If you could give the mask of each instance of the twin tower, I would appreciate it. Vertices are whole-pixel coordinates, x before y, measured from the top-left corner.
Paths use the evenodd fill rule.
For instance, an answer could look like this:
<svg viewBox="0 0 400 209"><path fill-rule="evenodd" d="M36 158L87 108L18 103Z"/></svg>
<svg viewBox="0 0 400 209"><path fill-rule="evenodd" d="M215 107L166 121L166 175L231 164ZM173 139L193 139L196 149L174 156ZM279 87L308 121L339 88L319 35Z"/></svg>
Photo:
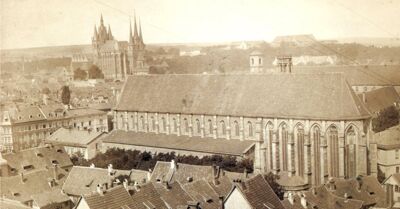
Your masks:
<svg viewBox="0 0 400 209"><path fill-rule="evenodd" d="M94 34L92 38L93 58L94 63L102 70L106 80L125 80L128 75L143 74L147 74L149 69L149 68L145 61L145 48L140 21L138 26L135 15L134 22L134 28L132 33L132 26L130 22L129 41L116 41L113 36L110 25L106 28L102 14L100 20L100 25L94 27Z"/></svg>

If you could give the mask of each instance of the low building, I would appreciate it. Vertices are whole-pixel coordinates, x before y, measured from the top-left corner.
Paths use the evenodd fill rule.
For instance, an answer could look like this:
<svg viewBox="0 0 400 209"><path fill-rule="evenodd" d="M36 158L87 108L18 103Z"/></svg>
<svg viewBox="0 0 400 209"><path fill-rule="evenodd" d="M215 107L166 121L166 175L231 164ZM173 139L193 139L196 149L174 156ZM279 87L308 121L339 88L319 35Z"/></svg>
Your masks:
<svg viewBox="0 0 400 209"><path fill-rule="evenodd" d="M97 186L99 185L105 189L113 188L113 187L123 183L126 179L128 184L131 184L135 182L140 185L145 183L149 181L150 174L148 172L139 170L121 170L113 169L111 164L107 169L91 167L74 166L69 173L63 186L62 187L63 191L75 202L83 195L90 194L97 191Z"/></svg>
<svg viewBox="0 0 400 209"><path fill-rule="evenodd" d="M387 178L383 181L384 186L385 185L387 197L388 207L395 208L400 208L400 174L398 173L394 173L396 174L392 174Z"/></svg>
<svg viewBox="0 0 400 209"><path fill-rule="evenodd" d="M261 175L257 175L243 182L240 182L235 185L232 190L225 199L223 204L225 209L254 209L263 208L286 209L283 205L280 200L266 180Z"/></svg>
<svg viewBox="0 0 400 209"><path fill-rule="evenodd" d="M47 138L46 138L44 143L46 144L63 146L65 150L70 156L77 155L82 155L84 159L88 160L94 157L100 149L101 144L100 140L104 133L105 132L98 132L86 130L67 129L62 127L60 128Z"/></svg>
<svg viewBox="0 0 400 209"><path fill-rule="evenodd" d="M400 173L400 125L397 125L381 132L375 133L374 137L378 143L377 159L378 161L378 170L380 170L382 177L387 177L391 175L391 174Z"/></svg>

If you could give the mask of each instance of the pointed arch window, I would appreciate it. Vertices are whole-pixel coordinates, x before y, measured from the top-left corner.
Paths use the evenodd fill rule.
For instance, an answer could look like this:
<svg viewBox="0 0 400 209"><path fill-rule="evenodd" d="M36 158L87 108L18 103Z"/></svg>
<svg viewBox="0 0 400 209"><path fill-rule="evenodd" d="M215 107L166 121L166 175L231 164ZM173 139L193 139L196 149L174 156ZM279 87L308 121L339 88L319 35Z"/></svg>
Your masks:
<svg viewBox="0 0 400 209"><path fill-rule="evenodd" d="M210 118L208 121L208 127L210 136L211 135L213 134L213 126L212 121Z"/></svg>
<svg viewBox="0 0 400 209"><path fill-rule="evenodd" d="M162 131L165 132L166 132L167 127L166 129L166 127L167 123L166 125L166 120L163 116L161 119L162 127Z"/></svg>
<svg viewBox="0 0 400 209"><path fill-rule="evenodd" d="M196 119L196 125L197 133L200 134L201 134L201 124L199 120L200 119Z"/></svg>
<svg viewBox="0 0 400 209"><path fill-rule="evenodd" d="M234 124L235 136L240 136L240 130L239 123L236 121L234 121Z"/></svg>
<svg viewBox="0 0 400 209"><path fill-rule="evenodd" d="M253 127L252 123L251 123L249 120L247 124L248 128L248 135L249 137L253 137L254 136Z"/></svg>
<svg viewBox="0 0 400 209"><path fill-rule="evenodd" d="M226 126L224 121L222 119L220 122L221 132L222 136L226 136Z"/></svg>
<svg viewBox="0 0 400 209"><path fill-rule="evenodd" d="M303 125L300 124L296 126L295 133L295 141L297 148L297 166L299 175L301 175L301 177L304 173L304 168L305 164L304 159L304 129ZM295 163L296 162L293 162L293 166Z"/></svg>
<svg viewBox="0 0 400 209"><path fill-rule="evenodd" d="M189 124L187 118L184 118L184 127L185 133L189 133Z"/></svg>
<svg viewBox="0 0 400 209"><path fill-rule="evenodd" d="M331 176L336 177L340 176L339 175L339 149L338 132L337 128L334 126L330 126L328 130L329 150L330 156L330 172Z"/></svg>
<svg viewBox="0 0 400 209"><path fill-rule="evenodd" d="M141 130L144 131L145 129L145 120L143 116L140 116L140 120Z"/></svg>
<svg viewBox="0 0 400 209"><path fill-rule="evenodd" d="M156 122L154 117L152 115L151 119L151 123L152 125L151 130L154 131L155 131L156 127Z"/></svg>
<svg viewBox="0 0 400 209"><path fill-rule="evenodd" d="M287 163L287 159L288 153L287 154L288 136L288 129L286 124L282 124L280 130L280 135L279 133L280 139L282 159L282 169L285 171L289 170L288 169Z"/></svg>
<svg viewBox="0 0 400 209"><path fill-rule="evenodd" d="M178 128L176 119L174 117L173 119L173 127L174 133L177 133L178 132Z"/></svg>

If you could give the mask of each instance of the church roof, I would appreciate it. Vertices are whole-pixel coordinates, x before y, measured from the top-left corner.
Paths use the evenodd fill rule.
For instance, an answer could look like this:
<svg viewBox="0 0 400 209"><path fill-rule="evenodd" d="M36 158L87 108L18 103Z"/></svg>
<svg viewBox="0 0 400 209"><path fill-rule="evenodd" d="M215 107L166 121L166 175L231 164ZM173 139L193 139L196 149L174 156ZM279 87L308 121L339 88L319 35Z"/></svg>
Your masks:
<svg viewBox="0 0 400 209"><path fill-rule="evenodd" d="M285 118L343 120L349 119L360 119L369 117L369 113L347 83L342 74L338 73L330 74L269 74L191 75L154 75L132 76L128 77L122 92L119 103L115 106L115 110L132 111L176 113L257 117L272 117Z"/></svg>

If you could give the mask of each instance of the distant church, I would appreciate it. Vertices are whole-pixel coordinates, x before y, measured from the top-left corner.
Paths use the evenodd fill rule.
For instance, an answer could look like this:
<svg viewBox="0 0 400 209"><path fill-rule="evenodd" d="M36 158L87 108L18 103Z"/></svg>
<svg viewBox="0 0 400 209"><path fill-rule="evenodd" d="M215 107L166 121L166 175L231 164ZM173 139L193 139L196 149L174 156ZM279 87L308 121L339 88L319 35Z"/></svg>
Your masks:
<svg viewBox="0 0 400 209"><path fill-rule="evenodd" d="M134 31L132 36L132 27L130 23L129 41L119 41L115 40L112 34L110 25L108 25L108 29L104 26L103 16L101 15L99 27L94 26L94 34L92 38L92 42L94 63L104 72L105 79L114 80L125 80L128 75L143 74L147 74L149 69L145 61L145 46L143 39L141 25L139 20L139 31L137 25L136 16L134 20Z"/></svg>

